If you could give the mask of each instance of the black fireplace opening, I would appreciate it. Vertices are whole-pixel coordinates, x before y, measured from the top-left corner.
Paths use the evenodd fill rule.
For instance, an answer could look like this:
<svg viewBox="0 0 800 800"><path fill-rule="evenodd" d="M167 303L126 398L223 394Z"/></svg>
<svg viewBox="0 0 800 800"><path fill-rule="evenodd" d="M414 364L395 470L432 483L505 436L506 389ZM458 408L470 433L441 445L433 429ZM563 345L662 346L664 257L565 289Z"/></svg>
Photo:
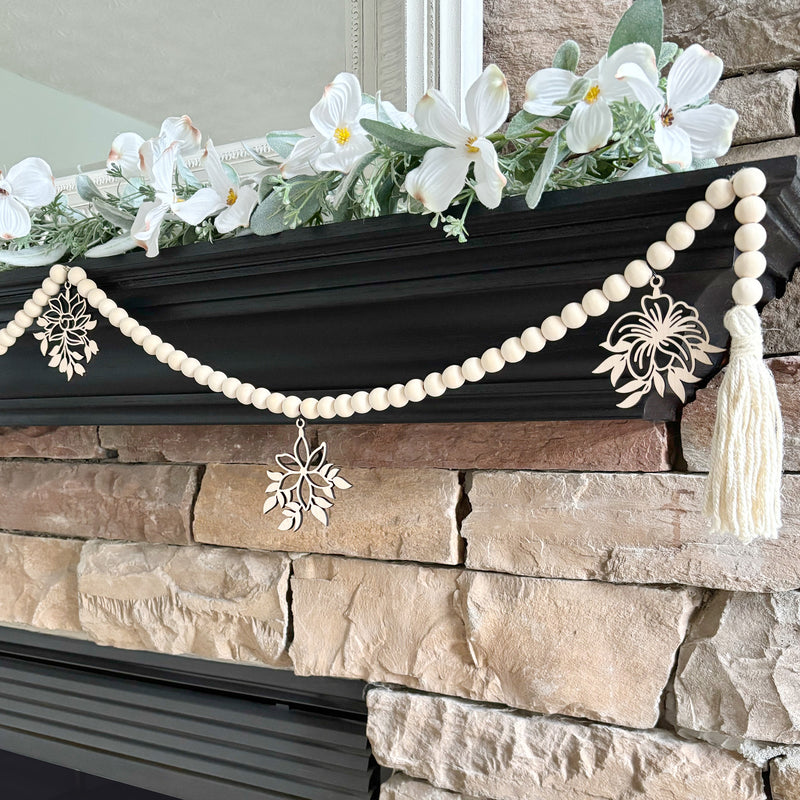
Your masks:
<svg viewBox="0 0 800 800"><path fill-rule="evenodd" d="M377 800L382 771L373 758L366 735L365 685L359 681L297 676L286 670L103 647L85 641L9 628L0 628L0 772L3 776L3 800L159 800Z"/></svg>

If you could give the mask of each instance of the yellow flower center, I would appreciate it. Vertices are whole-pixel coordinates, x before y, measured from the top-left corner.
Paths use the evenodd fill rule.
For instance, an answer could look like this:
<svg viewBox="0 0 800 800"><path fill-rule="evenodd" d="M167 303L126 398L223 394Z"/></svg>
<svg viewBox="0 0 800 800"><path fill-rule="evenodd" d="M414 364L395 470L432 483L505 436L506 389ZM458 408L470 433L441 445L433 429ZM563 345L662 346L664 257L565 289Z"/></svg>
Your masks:
<svg viewBox="0 0 800 800"><path fill-rule="evenodd" d="M226 202L228 206L232 206L237 201L238 197L236 193L233 188L230 188L226 198Z"/></svg>
<svg viewBox="0 0 800 800"><path fill-rule="evenodd" d="M342 146L346 144L349 140L351 136L351 133L349 129L345 127L340 127L335 130L333 137L336 143Z"/></svg>
<svg viewBox="0 0 800 800"><path fill-rule="evenodd" d="M474 142L479 138L475 136L470 136L467 141L467 151L471 153L479 153L480 151L479 147L474 146Z"/></svg>
<svg viewBox="0 0 800 800"><path fill-rule="evenodd" d="M671 126L674 122L674 112L669 108L665 108L661 113L661 121L664 126L667 127Z"/></svg>
<svg viewBox="0 0 800 800"><path fill-rule="evenodd" d="M600 89L598 85L593 85L588 91L583 99L587 104L594 104L599 97L600 93Z"/></svg>

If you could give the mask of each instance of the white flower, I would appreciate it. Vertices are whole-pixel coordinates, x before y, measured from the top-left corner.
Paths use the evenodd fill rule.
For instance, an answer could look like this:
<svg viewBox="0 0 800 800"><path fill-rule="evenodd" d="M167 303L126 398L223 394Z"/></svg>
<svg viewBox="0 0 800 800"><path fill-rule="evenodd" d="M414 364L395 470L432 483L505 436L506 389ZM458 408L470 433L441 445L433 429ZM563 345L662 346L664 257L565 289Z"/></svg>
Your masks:
<svg viewBox="0 0 800 800"><path fill-rule="evenodd" d="M361 87L356 75L342 72L325 89L322 97L311 110L310 118L316 133L297 142L281 170L284 178L330 171L349 172L361 158L373 149L370 141L359 123L362 101Z"/></svg>
<svg viewBox="0 0 800 800"><path fill-rule="evenodd" d="M134 132L126 132L118 135L113 141L108 155L106 164L108 169L115 165L119 168L124 177L137 177L141 174L139 150L145 141L140 135Z"/></svg>
<svg viewBox="0 0 800 800"><path fill-rule="evenodd" d="M258 194L252 186L240 186L239 180L226 170L211 140L208 139L204 156L204 164L211 187L202 188L184 202L172 205L172 210L182 220L192 225L196 225L209 216L221 210L215 220L215 227L221 233L227 233L239 227L247 227L252 212L258 201Z"/></svg>
<svg viewBox="0 0 800 800"><path fill-rule="evenodd" d="M620 67L617 77L630 85L640 102L653 112L655 127L654 141L659 148L664 164L675 164L686 170L695 159L716 158L724 154L731 146L733 131L738 121L737 112L716 103L693 108L704 100L720 79L723 67L722 60L695 43L677 58L668 75L666 97L646 81L634 64L625 64Z"/></svg>
<svg viewBox="0 0 800 800"><path fill-rule="evenodd" d="M494 145L486 137L497 130L505 121L509 108L509 93L505 77L497 65L489 65L468 91L465 100L467 126L461 123L454 108L440 92L432 89L420 100L415 111L415 116L421 132L449 146L432 148L425 153L421 165L408 173L405 182L406 191L431 211L440 212L446 210L464 186L470 165L474 163L475 191L480 203L492 209L499 204L506 179L500 171Z"/></svg>
<svg viewBox="0 0 800 800"><path fill-rule="evenodd" d="M5 177L0 171L0 238L7 241L26 236L31 231L31 219L28 209L44 206L53 201L56 194L54 178L50 166L41 158L29 157L14 165Z"/></svg>
<svg viewBox="0 0 800 800"><path fill-rule="evenodd" d="M584 96L575 106L566 127L566 143L573 153L587 153L606 144L613 132L613 117L610 104L626 99L635 99L632 88L616 78L621 66L630 63L636 66L647 83L655 88L659 76L654 51L648 44L636 43L623 46L610 56L606 55L583 77L589 81L589 87ZM548 68L539 71L530 77L526 86L526 101L522 107L531 114L549 116L561 113L565 107L557 102L567 97L578 77L573 73L559 68Z"/></svg>

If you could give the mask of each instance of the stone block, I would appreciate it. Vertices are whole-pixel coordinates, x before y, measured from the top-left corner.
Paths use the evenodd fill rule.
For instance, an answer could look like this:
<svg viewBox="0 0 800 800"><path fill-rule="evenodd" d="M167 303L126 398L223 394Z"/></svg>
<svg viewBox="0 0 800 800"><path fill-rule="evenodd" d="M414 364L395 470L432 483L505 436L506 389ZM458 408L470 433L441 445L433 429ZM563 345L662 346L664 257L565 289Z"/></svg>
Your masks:
<svg viewBox="0 0 800 800"><path fill-rule="evenodd" d="M80 630L78 611L77 567L83 542L79 541L0 533L0 622L4 624L30 626L41 629L76 632Z"/></svg>
<svg viewBox="0 0 800 800"><path fill-rule="evenodd" d="M789 744L800 744L800 617L800 594L791 592L768 595L720 592L701 612L693 622L680 651L674 685L674 703L677 725L682 729L720 733L739 738Z"/></svg>
<svg viewBox="0 0 800 800"><path fill-rule="evenodd" d="M800 136L793 137L733 147L727 154L717 160L720 165L738 164L786 156L800 156Z"/></svg>
<svg viewBox="0 0 800 800"><path fill-rule="evenodd" d="M0 458L36 458L66 460L75 459L88 460L104 458L106 454L100 445L97 428L93 426L29 426L25 427L0 427Z"/></svg>
<svg viewBox="0 0 800 800"><path fill-rule="evenodd" d="M385 783L381 787L380 800L479 800L461 793L456 793L433 786L427 782L413 779L400 773L396 773Z"/></svg>
<svg viewBox="0 0 800 800"><path fill-rule="evenodd" d="M697 598L692 591L583 582L527 579L512 576L308 555L295 562L292 583L294 635L291 654L298 675L330 675L396 684L542 712L590 718L635 727L652 727L658 720L660 699Z"/></svg>
<svg viewBox="0 0 800 800"><path fill-rule="evenodd" d="M460 560L460 540L456 523L456 508L461 493L457 473L440 470L346 469L341 474L353 484L351 489L336 492L335 506L329 511L330 526L324 526L310 515L298 532L278 530L284 518L278 509L262 515L266 486L270 483L266 467L215 464L208 467L204 475L195 511L194 536L197 541L222 545L270 550L335 553L381 559L396 559L453 564Z"/></svg>
<svg viewBox="0 0 800 800"><path fill-rule="evenodd" d="M770 301L764 308L762 312L762 323L764 342L764 352L768 354L800 353L800 272L797 272L793 278L786 286L786 291L781 298ZM798 155L800 155L800 139L798 139Z"/></svg>
<svg viewBox="0 0 800 800"><path fill-rule="evenodd" d="M770 762L769 772L770 780L770 786L773 800L800 800L800 753L794 753L789 758L778 758Z"/></svg>
<svg viewBox="0 0 800 800"><path fill-rule="evenodd" d="M290 561L286 555L229 549L91 541L84 546L78 573L81 625L94 641L108 646L258 663L283 667L289 663L285 652L288 626L288 606L287 595Z"/></svg>
<svg viewBox="0 0 800 800"><path fill-rule="evenodd" d="M705 476L681 474L615 474L508 472L475 472L466 486L473 511L462 522L462 535L467 539L467 567L543 577L611 581L616 583L673 584L752 591L780 591L800 587L800 475L784 476L784 525L779 538L743 544L731 536L710 534L702 509Z"/></svg>
<svg viewBox="0 0 800 800"><path fill-rule="evenodd" d="M368 693L368 734L376 759L382 764L451 791L503 800L682 800L765 800L760 768L738 756L706 744L684 741L665 731L636 731L551 717L531 716L450 698L373 688Z"/></svg>
<svg viewBox="0 0 800 800"><path fill-rule="evenodd" d="M186 543L190 541L191 509L196 491L197 475L195 467L103 464L0 462L0 528L56 534L73 537L142 540L155 542Z"/></svg>

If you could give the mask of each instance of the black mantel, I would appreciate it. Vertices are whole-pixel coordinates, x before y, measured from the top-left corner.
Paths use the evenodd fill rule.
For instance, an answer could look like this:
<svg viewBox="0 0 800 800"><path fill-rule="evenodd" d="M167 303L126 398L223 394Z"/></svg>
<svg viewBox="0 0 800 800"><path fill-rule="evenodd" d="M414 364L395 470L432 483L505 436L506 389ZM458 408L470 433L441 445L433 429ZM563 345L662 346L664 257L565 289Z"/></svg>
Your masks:
<svg viewBox="0 0 800 800"><path fill-rule="evenodd" d="M703 194L711 179L732 175L741 165L546 194L535 213L519 198L506 199L498 210L471 213L469 243L459 244L429 227L429 218L401 215L285 232L265 239L251 236L166 250L153 260L140 253L81 263L108 295L161 338L231 376L287 394L323 396L406 381L483 352L581 297L646 249ZM101 349L84 376L70 381L47 365L29 331L0 361L0 424L199 423L268 423L287 420L240 404L199 386L150 357L101 318L95 333ZM353 417L350 422L522 420L627 417L675 419L680 404L654 396L635 409L621 410L606 375L590 374L606 353L598 347L615 316L637 307L643 290L634 290L628 299L561 340L482 381L402 409ZM722 316L729 305L736 223L730 206L665 272L666 291L697 306L715 344L726 345ZM767 177L769 271L764 277L765 301L780 294L800 259L800 183L797 159L788 157L759 162ZM10 319L46 275L47 269L25 269L0 274L0 323ZM703 378L717 370L725 357L722 353Z"/></svg>

